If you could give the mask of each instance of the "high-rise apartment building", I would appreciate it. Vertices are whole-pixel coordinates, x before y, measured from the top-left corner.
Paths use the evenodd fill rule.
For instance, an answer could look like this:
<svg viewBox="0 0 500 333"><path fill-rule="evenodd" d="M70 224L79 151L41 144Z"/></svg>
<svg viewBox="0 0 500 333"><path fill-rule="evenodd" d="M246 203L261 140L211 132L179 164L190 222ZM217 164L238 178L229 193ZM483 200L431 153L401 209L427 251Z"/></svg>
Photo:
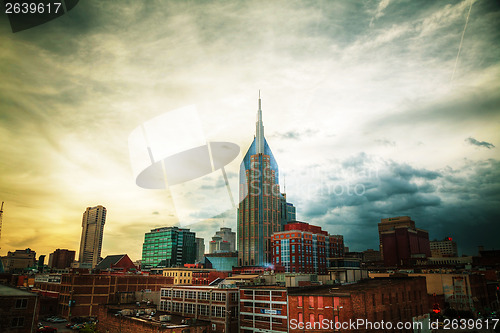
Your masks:
<svg viewBox="0 0 500 333"><path fill-rule="evenodd" d="M82 224L82 232L79 256L79 265L88 265L94 268L100 260L102 245L104 227L107 211L105 207L99 205L94 207L87 207L86 211L83 213Z"/></svg>
<svg viewBox="0 0 500 333"><path fill-rule="evenodd" d="M210 242L209 247L209 253L233 252L235 251L236 236L235 232L232 232L231 228L221 227L219 231L217 231Z"/></svg>
<svg viewBox="0 0 500 333"><path fill-rule="evenodd" d="M278 165L265 138L262 117L261 100L259 95L259 100L256 127L256 135L240 166L239 204L238 211L238 262L240 266L264 265L272 262L271 234L282 231L287 219L287 213L286 196L280 192Z"/></svg>
<svg viewBox="0 0 500 333"><path fill-rule="evenodd" d="M436 240L430 242L431 257L457 257L458 255L458 251L456 241L455 243L451 237L447 237L440 241Z"/></svg>
<svg viewBox="0 0 500 333"><path fill-rule="evenodd" d="M311 225L303 222L293 221L285 225L285 231L274 233L272 237L273 253L273 264L277 267L283 267L285 272L294 273L311 273L326 274L328 263L327 259L343 257L344 244L342 235L330 235L320 227Z"/></svg>
<svg viewBox="0 0 500 333"><path fill-rule="evenodd" d="M195 241L196 235L188 229L175 227L165 227L161 228L156 228L145 234L145 240L143 244L142 259L142 268L146 268L156 267L161 261L161 266L168 267L175 267L182 266L187 263L194 264L196 256L196 245Z"/></svg>

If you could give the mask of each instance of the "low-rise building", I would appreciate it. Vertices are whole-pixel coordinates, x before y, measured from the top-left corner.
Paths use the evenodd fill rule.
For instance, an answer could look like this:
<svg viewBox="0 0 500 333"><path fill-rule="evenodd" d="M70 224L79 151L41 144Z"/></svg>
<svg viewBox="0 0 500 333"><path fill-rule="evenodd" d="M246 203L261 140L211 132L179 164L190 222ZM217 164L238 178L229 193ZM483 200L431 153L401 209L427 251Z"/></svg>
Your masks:
<svg viewBox="0 0 500 333"><path fill-rule="evenodd" d="M440 308L444 308L446 302L452 309L476 312L488 307L490 303L488 295L487 283L484 275L478 274L448 273L409 273L407 277L420 277L425 278L426 284L426 288L429 298L428 311L432 310L432 306L436 301L434 300L435 296L439 300ZM370 277L374 278L379 277L389 277L391 273L370 273Z"/></svg>
<svg viewBox="0 0 500 333"><path fill-rule="evenodd" d="M22 273L26 269L30 267L34 267L36 262L36 252L29 248L22 250L17 250L13 252L9 251L6 256L1 258L5 272L16 273Z"/></svg>
<svg viewBox="0 0 500 333"><path fill-rule="evenodd" d="M5 333L30 333L35 332L38 321L38 314L40 306L38 294L29 292L12 287L3 285L0 285L0 332Z"/></svg>
<svg viewBox="0 0 500 333"><path fill-rule="evenodd" d="M98 315L99 320L96 328L101 332L114 333L134 333L138 332L151 333L156 333L160 332L167 333L183 332L196 333L203 333L210 332L211 325L210 322L201 320L188 320L184 317L167 313L145 305L137 306L135 302L130 304L116 304L100 305Z"/></svg>
<svg viewBox="0 0 500 333"><path fill-rule="evenodd" d="M78 316L96 316L98 311L98 305L111 303L123 299L127 300L127 295L134 292L149 293L159 291L164 285L173 283L173 278L159 275L148 276L146 275L113 275L91 274L63 274L59 281L45 282L36 282L33 290L47 296L53 297L58 299L58 305L57 314L67 318Z"/></svg>
<svg viewBox="0 0 500 333"><path fill-rule="evenodd" d="M238 289L234 288L220 288L208 286L174 286L176 285L161 289L159 310L186 317L210 321L212 332L237 332L238 326L238 308L239 300Z"/></svg>
<svg viewBox="0 0 500 333"><path fill-rule="evenodd" d="M404 327L396 327L398 322L412 324L414 320L428 313L425 280L421 278L412 278L403 277L399 278L369 279L360 281L356 283L347 285L300 288L288 288L288 303L289 309L288 322L290 328L289 332L321 332L342 331L354 328L348 324L362 318L366 324L354 327L355 332L377 332L384 331L382 327L370 325L383 322L392 324L392 328L386 327L387 331L392 330L399 332L413 332L412 328Z"/></svg>
<svg viewBox="0 0 500 333"><path fill-rule="evenodd" d="M239 333L270 332L288 332L288 312L287 291L287 287L271 286L244 286L239 289L240 303L240 311L239 315L240 321Z"/></svg>

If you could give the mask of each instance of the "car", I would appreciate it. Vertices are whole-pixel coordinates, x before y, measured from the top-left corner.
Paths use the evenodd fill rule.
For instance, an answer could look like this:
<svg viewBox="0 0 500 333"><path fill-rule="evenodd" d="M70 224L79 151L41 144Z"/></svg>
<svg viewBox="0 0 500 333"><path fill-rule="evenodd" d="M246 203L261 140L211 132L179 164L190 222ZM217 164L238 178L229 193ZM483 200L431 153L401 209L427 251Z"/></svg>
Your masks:
<svg viewBox="0 0 500 333"><path fill-rule="evenodd" d="M74 330L79 330L83 328L84 328L84 324L76 324L72 326L71 329Z"/></svg>
<svg viewBox="0 0 500 333"><path fill-rule="evenodd" d="M55 317L57 318L53 318L52 321L54 323L60 323L67 322L67 320L63 318Z"/></svg>
<svg viewBox="0 0 500 333"><path fill-rule="evenodd" d="M55 327L47 326L43 326L38 328L37 329L36 333L57 333L57 329Z"/></svg>

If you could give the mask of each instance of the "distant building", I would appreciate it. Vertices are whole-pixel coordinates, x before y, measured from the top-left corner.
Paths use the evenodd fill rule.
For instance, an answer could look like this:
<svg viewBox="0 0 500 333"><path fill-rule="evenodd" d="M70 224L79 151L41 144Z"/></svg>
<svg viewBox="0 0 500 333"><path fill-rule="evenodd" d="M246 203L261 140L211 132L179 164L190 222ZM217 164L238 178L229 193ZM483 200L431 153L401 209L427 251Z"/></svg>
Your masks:
<svg viewBox="0 0 500 333"><path fill-rule="evenodd" d="M272 238L273 264L277 267L284 267L284 272L291 273L313 273L326 274L328 265L327 258L338 257L342 257L344 247L343 236L339 235L330 235L318 226L314 226L304 222L293 221L285 224L285 231L277 232L273 233Z"/></svg>
<svg viewBox="0 0 500 333"><path fill-rule="evenodd" d="M85 266L85 264L90 265L92 268L96 266L100 259L102 246L104 226L106 219L107 210L104 206L99 205L94 207L88 207L83 214L82 223L82 231L79 256L79 261L80 265Z"/></svg>
<svg viewBox="0 0 500 333"><path fill-rule="evenodd" d="M39 310L40 306L38 302L39 297L38 294L25 291L5 285L0 285L0 332L5 333L28 333L35 332L37 328Z"/></svg>
<svg viewBox="0 0 500 333"><path fill-rule="evenodd" d="M142 259L142 265L144 269L155 267L161 264L162 267L177 267L182 266L187 263L194 264L196 256L195 233L189 229L174 227L164 227L162 228L156 228L145 234L145 240L143 244Z"/></svg>
<svg viewBox="0 0 500 333"><path fill-rule="evenodd" d="M26 269L35 266L36 262L36 252L28 248L24 250L16 250L13 252L9 251L6 256L2 257L2 260L5 272L18 273L22 272Z"/></svg>
<svg viewBox="0 0 500 333"><path fill-rule="evenodd" d="M368 263L376 262L381 261L381 258L380 251L376 251L372 249L368 249L365 251L363 251L363 262Z"/></svg>
<svg viewBox="0 0 500 333"><path fill-rule="evenodd" d="M49 255L49 260L48 265L50 268L61 269L70 268L75 259L76 252L66 249L58 249Z"/></svg>
<svg viewBox="0 0 500 333"><path fill-rule="evenodd" d="M286 202L287 218L287 222L296 221L296 210L295 206L291 203Z"/></svg>
<svg viewBox="0 0 500 333"><path fill-rule="evenodd" d="M394 230L395 227L401 227L399 226L409 227L415 230L415 222L408 216L402 216L398 217L387 218L381 219L381 221L378 225L378 229L380 245L379 244L381 257L383 260L383 247L381 234L382 232Z"/></svg>
<svg viewBox="0 0 500 333"><path fill-rule="evenodd" d="M122 254L118 255L110 255L105 258L101 261L98 264L95 268L97 270L106 271L110 273L118 273L133 272L137 271L137 268L130 258L129 258L127 254Z"/></svg>
<svg viewBox="0 0 500 333"><path fill-rule="evenodd" d="M451 237L447 237L440 241L436 240L430 242L431 257L458 257L458 251L456 241L455 243Z"/></svg>
<svg viewBox="0 0 500 333"><path fill-rule="evenodd" d="M205 251L205 246L204 239L202 238L196 238L195 240L197 252L196 253L196 257L195 261L198 262L202 262L204 257Z"/></svg>
<svg viewBox="0 0 500 333"><path fill-rule="evenodd" d="M403 217L384 219L379 224L379 233L381 245L381 255L383 258L385 266L412 266L420 262L424 262L426 258L431 256L429 238L428 232L426 230L415 228L415 223L408 216Z"/></svg>
<svg viewBox="0 0 500 333"><path fill-rule="evenodd" d="M233 252L235 251L236 246L236 233L231 231L231 228L221 227L219 231L216 232L209 244L209 253Z"/></svg>

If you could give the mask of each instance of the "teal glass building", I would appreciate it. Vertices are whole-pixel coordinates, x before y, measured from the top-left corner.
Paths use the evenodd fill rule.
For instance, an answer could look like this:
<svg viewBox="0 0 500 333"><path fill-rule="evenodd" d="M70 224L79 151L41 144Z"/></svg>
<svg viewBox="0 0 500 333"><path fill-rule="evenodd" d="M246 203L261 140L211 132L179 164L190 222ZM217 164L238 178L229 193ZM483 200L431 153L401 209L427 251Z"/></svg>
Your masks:
<svg viewBox="0 0 500 333"><path fill-rule="evenodd" d="M142 255L142 267L146 269L156 267L160 262L167 267L175 267L182 266L187 263L194 264L196 256L196 235L188 229L173 227L164 227L162 228L156 228L145 234Z"/></svg>

